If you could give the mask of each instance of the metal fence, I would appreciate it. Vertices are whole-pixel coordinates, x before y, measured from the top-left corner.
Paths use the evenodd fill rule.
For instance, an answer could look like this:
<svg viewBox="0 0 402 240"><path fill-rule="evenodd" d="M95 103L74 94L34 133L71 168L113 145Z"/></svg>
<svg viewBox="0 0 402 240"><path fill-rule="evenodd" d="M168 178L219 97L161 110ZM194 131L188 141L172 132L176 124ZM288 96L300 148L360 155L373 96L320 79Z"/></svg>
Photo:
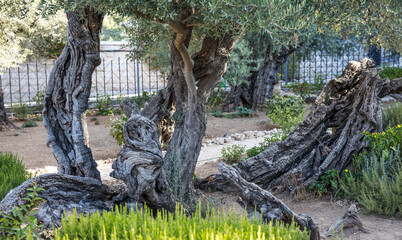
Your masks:
<svg viewBox="0 0 402 240"><path fill-rule="evenodd" d="M148 58L144 61L137 60L131 61L121 58L114 60L108 60L102 59L102 63L95 70L92 77L92 85L91 89L90 100L94 100L98 97L108 95L114 98L121 96L133 96L138 95L145 91L148 92L153 92L164 88L167 80L167 76L157 71L153 71L150 67L152 59ZM37 94L43 92L48 83L51 71L54 65L55 61L43 63L37 61L33 63L23 64L16 68L7 69L0 77L0 85L4 92L4 100L6 105L10 106L21 103L34 104Z"/></svg>
<svg viewBox="0 0 402 240"><path fill-rule="evenodd" d="M340 76L345 67L350 60L359 61L365 57L372 57L376 62L378 67L402 67L402 56L394 51L386 51L382 49L375 53L369 52L370 53L365 52L363 48L342 52L339 54L333 54L322 51L317 51L307 56L303 56L296 52L289 56L286 62L279 71L282 84L286 84L290 82L306 82L313 83L319 79L326 81Z"/></svg>
<svg viewBox="0 0 402 240"><path fill-rule="evenodd" d="M104 96L107 94L114 98L121 96L131 96L138 95L145 91L150 92L157 91L165 87L167 76L155 71L151 70L151 57L144 61L135 60L131 61L124 59L118 58L117 61L103 59L102 63L96 69L93 75L91 93L90 97L92 101L98 96ZM281 68L279 72L283 84L296 81L302 82L306 81L311 83L315 81L319 78L325 81L339 76L348 62L352 60L358 61L368 55L363 49L344 52L336 55L318 51L308 56L303 56L297 52L292 54ZM48 82L50 73L55 61L51 62L43 63L36 62L22 65L16 68L8 69L0 76L0 85L4 92L4 96L5 104L9 106L22 102L30 104L35 104L35 97L40 90L44 90ZM379 57L380 65L384 66L401 67L402 59L400 55L394 52L381 50Z"/></svg>

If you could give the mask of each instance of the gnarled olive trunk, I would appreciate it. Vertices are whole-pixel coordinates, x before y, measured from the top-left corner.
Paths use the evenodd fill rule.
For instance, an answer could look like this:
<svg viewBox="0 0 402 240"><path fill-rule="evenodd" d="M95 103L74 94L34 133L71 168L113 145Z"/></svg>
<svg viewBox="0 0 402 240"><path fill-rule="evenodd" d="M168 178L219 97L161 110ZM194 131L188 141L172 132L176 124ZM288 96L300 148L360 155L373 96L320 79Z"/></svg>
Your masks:
<svg viewBox="0 0 402 240"><path fill-rule="evenodd" d="M4 103L4 93L1 87L0 88L0 131L1 131L5 128L16 128L16 127L9 119L7 115L7 114Z"/></svg>
<svg viewBox="0 0 402 240"><path fill-rule="evenodd" d="M264 61L257 72L252 72L246 83L233 87L231 91L224 101L222 108L223 111L235 111L237 107L247 105L251 106L253 110L261 109L265 103L267 99L272 98L274 87L278 82L278 71L286 61L289 55L293 53L297 48L292 46L284 47L279 52L272 52L271 45L269 45L266 50Z"/></svg>
<svg viewBox="0 0 402 240"><path fill-rule="evenodd" d="M103 14L95 11L94 9L87 7L84 12L84 16L79 16L78 12L67 12L68 24L68 36L67 43L60 56L54 65L46 91L43 114L44 124L48 133L48 137L47 144L51 149L58 163L58 169L59 173L100 179L100 174L96 167L96 163L93 158L91 150L87 144L88 140L83 126L86 124L83 118L88 106L88 100L90 93L92 78L92 73L101 61L99 52L100 46L99 34L102 26Z"/></svg>
<svg viewBox="0 0 402 240"><path fill-rule="evenodd" d="M206 102L209 95L226 70L226 66L227 60L236 40L231 34L227 34L219 38L205 37L200 51L190 58L186 49L191 37L191 29L186 29L182 31L175 30L176 34L171 47L172 73L172 79L174 88L176 111L173 117L175 124L174 133L165 156L165 170L168 173L178 167L180 183L179 190L186 200L190 202L193 191L193 181L195 168L201 147L202 139L205 133L206 128L205 107Z"/></svg>

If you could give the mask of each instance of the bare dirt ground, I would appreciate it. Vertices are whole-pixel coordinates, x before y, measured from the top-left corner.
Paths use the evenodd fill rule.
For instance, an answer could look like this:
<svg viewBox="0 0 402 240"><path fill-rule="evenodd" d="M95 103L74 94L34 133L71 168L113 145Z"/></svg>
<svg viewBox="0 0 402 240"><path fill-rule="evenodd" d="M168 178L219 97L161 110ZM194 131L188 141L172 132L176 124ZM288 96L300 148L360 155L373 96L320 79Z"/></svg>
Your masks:
<svg viewBox="0 0 402 240"><path fill-rule="evenodd" d="M40 127L28 128L22 128L15 130L0 132L0 152L11 152L16 153L21 157L28 168L42 168L46 166L56 166L57 164L50 150L46 145L47 134L42 122L37 122ZM303 200L296 202L290 199L288 195L282 194L277 196L284 201L291 209L297 213L305 213L311 215L319 224L322 233L337 219L344 214L350 204L348 201L339 201L327 199L315 199L308 195ZM368 234L360 232L357 230L344 230L345 239L378 240L402 240L402 220L393 218L384 218L372 215L366 215L361 212L360 216L365 227L370 231ZM212 138L221 137L225 134L229 134L239 133L251 130L256 131L271 130L272 126L261 125L261 121L268 120L264 113L258 113L252 118L237 118L233 119L221 118L216 118L212 116L207 116L207 129L205 138ZM120 148L109 134L110 127L106 127L106 121L110 121L108 116L96 116L100 123L96 126L94 121L90 121L91 116L87 116L87 120L90 137L90 144L95 160L115 158ZM242 208L236 202L237 196L220 193L205 193L206 197L208 198L218 206L225 208L230 208L234 207L236 212L243 213ZM213 173L219 173L216 161L198 165L196 171L197 177L205 177ZM22 122L15 122L18 126L22 126Z"/></svg>

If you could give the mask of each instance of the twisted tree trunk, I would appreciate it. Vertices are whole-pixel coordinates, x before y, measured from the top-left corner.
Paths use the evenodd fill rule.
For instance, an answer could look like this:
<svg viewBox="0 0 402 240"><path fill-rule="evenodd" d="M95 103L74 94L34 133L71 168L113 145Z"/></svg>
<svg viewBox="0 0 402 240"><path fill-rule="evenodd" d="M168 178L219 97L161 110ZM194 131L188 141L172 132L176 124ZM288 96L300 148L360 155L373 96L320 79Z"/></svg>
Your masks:
<svg viewBox="0 0 402 240"><path fill-rule="evenodd" d="M4 93L1 87L0 88L0 131L4 130L6 128L16 128L16 127L9 119L7 115L7 114L4 103Z"/></svg>
<svg viewBox="0 0 402 240"><path fill-rule="evenodd" d="M289 55L293 53L300 45L297 47L290 46L284 47L279 51L273 53L270 44L266 49L264 61L258 70L258 71L252 73L247 82L232 88L230 94L225 99L222 108L223 111L234 111L237 107L247 105L251 106L253 110L261 109L265 103L267 99L272 98L274 87L278 82L278 71L285 62Z"/></svg>
<svg viewBox="0 0 402 240"><path fill-rule="evenodd" d="M377 69L371 69L373 62L369 59L364 59L360 62L350 61L342 75L338 78L329 81L317 99L314 107L306 118L284 141L273 143L262 153L245 161L233 166L239 173L241 177L266 189L281 191L288 188L292 191L298 190L298 184L309 186L321 176L325 171L333 169L340 171L344 170L351 162L352 156L368 147L368 142L363 140L362 131L375 132L382 131L381 103L380 98L392 93L402 93L402 81L397 79L392 81L380 79ZM222 176L215 175L200 182L200 186L215 189L224 189L228 187L223 183ZM328 133L331 129L336 131ZM298 183L294 183L295 178ZM220 187L215 186L219 183Z"/></svg>
<svg viewBox="0 0 402 240"><path fill-rule="evenodd" d="M88 140L83 127L86 123L83 118L88 106L88 101L92 80L92 73L101 61L99 53L100 49L100 45L99 34L102 26L103 14L95 11L94 9L87 7L83 17L76 12L67 12L68 24L68 36L67 43L51 72L49 83L46 90L43 115L44 120L44 124L48 133L48 137L47 144L51 149L58 163L58 169L59 173L80 176L92 177L100 180L100 174L96 167L96 163L93 158L92 153L88 145Z"/></svg>

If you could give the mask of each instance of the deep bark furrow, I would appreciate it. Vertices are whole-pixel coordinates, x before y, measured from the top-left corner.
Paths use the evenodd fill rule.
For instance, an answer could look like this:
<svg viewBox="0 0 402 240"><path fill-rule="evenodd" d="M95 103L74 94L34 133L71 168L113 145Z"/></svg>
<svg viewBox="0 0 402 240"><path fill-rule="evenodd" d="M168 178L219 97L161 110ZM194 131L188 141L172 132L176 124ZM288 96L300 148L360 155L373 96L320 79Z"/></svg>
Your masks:
<svg viewBox="0 0 402 240"><path fill-rule="evenodd" d="M88 137L84 126L86 123L83 115L88 107L88 101L92 80L92 74L96 67L100 64L99 45L99 34L102 24L103 14L97 12L91 8L85 8L85 19L81 19L77 12L67 12L68 24L68 38L67 43L60 56L56 62L50 76L50 80L46 92L43 116L45 126L49 136L47 142L58 162L59 173L81 176L92 177L100 180L100 174L96 167L96 163L93 158L92 153L88 145Z"/></svg>

